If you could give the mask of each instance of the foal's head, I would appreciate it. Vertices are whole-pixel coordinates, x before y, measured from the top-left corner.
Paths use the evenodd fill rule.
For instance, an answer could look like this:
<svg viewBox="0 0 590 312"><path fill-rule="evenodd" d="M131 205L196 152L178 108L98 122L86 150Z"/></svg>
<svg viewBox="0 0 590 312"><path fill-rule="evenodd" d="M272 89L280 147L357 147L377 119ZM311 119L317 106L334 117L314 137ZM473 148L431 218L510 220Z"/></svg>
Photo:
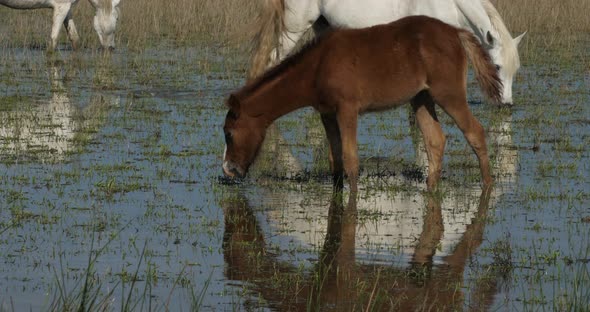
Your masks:
<svg viewBox="0 0 590 312"><path fill-rule="evenodd" d="M232 94L226 103L229 108L223 127L226 145L224 155L223 166L223 170L226 175L230 177L244 177L248 171L249 168L255 159L265 136L266 131L266 127L263 122L256 116L250 116L241 106L237 98Z"/></svg>
<svg viewBox="0 0 590 312"><path fill-rule="evenodd" d="M94 6L96 13L93 22L94 28L98 35L101 44L104 49L115 49L115 32L119 15L119 10L118 6L121 0L90 0L90 3Z"/></svg>

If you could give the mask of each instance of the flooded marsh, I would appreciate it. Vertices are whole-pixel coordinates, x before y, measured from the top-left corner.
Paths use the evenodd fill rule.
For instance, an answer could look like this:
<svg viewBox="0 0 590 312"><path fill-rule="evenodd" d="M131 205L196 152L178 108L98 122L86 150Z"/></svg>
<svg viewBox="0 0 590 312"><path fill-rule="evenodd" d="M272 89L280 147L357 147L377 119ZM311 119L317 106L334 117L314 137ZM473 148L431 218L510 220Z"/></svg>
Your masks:
<svg viewBox="0 0 590 312"><path fill-rule="evenodd" d="M561 54L538 47L529 47L514 85L515 106L501 109L485 103L471 76L468 94L471 109L486 129L495 185L489 193L481 190L478 162L458 129L444 113L439 114L447 139L440 190L434 194L425 192L426 157L420 135L408 123L408 107L377 114L367 114L359 119L360 192L356 201L332 192L325 135L316 112L304 109L279 120L247 180L236 182L222 178L224 99L244 82L247 57L232 46L209 42L189 47L167 42L139 49L122 47L109 55L87 47L75 52L62 45L52 56L39 49L0 45L0 255L0 311L122 311L220 311L233 310L294 311L525 310L587 311L590 307L590 84L590 69L574 60L590 58L587 49L575 48Z"/></svg>

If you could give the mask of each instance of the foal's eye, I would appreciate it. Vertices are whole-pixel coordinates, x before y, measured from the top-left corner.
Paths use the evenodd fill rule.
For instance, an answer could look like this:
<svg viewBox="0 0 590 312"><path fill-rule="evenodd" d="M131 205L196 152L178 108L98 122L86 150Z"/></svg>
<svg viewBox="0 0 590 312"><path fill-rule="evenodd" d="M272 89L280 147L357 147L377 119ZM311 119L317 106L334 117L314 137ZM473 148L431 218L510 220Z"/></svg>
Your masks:
<svg viewBox="0 0 590 312"><path fill-rule="evenodd" d="M226 144L228 144L232 142L232 136L231 132L226 132L225 134L225 138Z"/></svg>
<svg viewBox="0 0 590 312"><path fill-rule="evenodd" d="M237 117L236 113L231 110L229 112L228 110L227 117L227 118L231 119L235 119L233 120L237 119Z"/></svg>
<svg viewBox="0 0 590 312"><path fill-rule="evenodd" d="M497 71L498 71L502 68L501 67L500 65L495 65Z"/></svg>

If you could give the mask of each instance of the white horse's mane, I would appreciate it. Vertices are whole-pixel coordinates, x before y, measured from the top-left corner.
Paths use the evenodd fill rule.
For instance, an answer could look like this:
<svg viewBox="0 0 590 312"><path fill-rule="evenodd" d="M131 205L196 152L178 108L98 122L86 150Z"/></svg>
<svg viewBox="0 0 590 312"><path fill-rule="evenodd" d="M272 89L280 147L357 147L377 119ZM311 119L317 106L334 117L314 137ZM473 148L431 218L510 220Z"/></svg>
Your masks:
<svg viewBox="0 0 590 312"><path fill-rule="evenodd" d="M113 7L112 2L112 0L100 0L102 3L103 8L108 11L110 12L111 11Z"/></svg>
<svg viewBox="0 0 590 312"><path fill-rule="evenodd" d="M492 3L488 0L480 0L487 13L493 26L498 33L499 39L501 42L502 47L501 51L502 55L502 59L504 62L505 69L508 71L513 72L520 66L520 60L516 44L515 44L512 36L506 26L502 18L497 10Z"/></svg>
<svg viewBox="0 0 590 312"><path fill-rule="evenodd" d="M117 9L118 6L120 2L120 0L89 0L90 3L94 6L97 11L102 11L103 13L110 14L112 10Z"/></svg>
<svg viewBox="0 0 590 312"><path fill-rule="evenodd" d="M106 12L110 13L114 7L113 2L112 0L98 0L99 5L100 4L98 8L105 11Z"/></svg>

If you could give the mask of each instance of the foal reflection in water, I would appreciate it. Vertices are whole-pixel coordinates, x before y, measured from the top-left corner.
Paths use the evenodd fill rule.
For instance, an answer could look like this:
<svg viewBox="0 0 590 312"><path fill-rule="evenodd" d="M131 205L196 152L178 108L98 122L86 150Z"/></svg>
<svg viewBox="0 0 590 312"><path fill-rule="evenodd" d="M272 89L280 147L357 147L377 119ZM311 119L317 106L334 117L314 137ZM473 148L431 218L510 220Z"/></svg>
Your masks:
<svg viewBox="0 0 590 312"><path fill-rule="evenodd" d="M466 93L467 57L471 61L480 87L493 102L500 102L501 83L495 67L475 37L470 33L425 16L411 16L389 24L362 29L339 30L327 34L230 96L227 102L229 108L224 125L226 147L223 164L225 174L232 177L244 177L256 157L268 127L277 118L302 107L312 106L320 113L330 146L330 161L335 187L342 187L344 174L348 176L351 193L357 193L359 166L357 151L357 120L360 113L385 110L410 101L425 142L429 166L427 182L428 189L434 189L440 177L445 139L435 111L434 103L438 104L456 123L477 155L484 186L492 185L484 129L469 110Z"/></svg>
<svg viewBox="0 0 590 312"><path fill-rule="evenodd" d="M342 311L362 310L369 311L459 310L467 305L474 310L484 310L492 304L498 291L498 281L493 275L470 282L467 288L464 278L471 257L482 243L491 188L481 192L476 214L450 253L441 259L443 263L435 264L433 258L442 242L444 229L440 198L425 193L425 209L424 224L415 244L409 266L400 267L379 261L370 263L363 254L367 249L355 241L358 237L357 202L353 198L344 206L340 190L335 191L330 202L326 234L316 262L311 270L302 272L301 267L285 260L274 245L266 241L267 235L258 223L254 212L245 198L239 196L223 203L225 222L223 244L224 258L226 263L225 274L228 279L248 282L257 295L264 299L272 310L283 311L323 310Z"/></svg>

